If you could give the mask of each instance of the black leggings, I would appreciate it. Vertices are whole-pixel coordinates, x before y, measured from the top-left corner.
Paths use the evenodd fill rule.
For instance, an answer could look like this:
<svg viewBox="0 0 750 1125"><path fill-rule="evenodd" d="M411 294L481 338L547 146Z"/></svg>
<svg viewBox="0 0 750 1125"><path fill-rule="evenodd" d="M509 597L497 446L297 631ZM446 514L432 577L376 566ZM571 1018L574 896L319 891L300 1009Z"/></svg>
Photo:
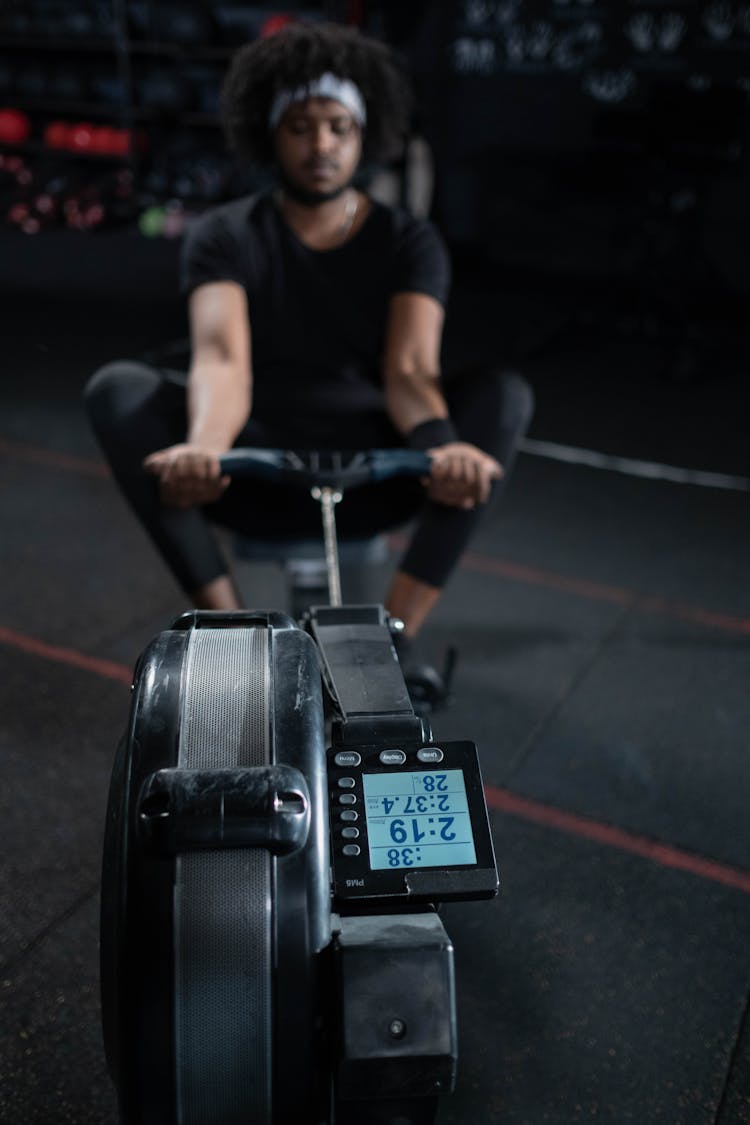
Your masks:
<svg viewBox="0 0 750 1125"><path fill-rule="evenodd" d="M259 539L310 538L320 536L320 508L305 491L289 485L250 478L234 480L216 503L184 510L161 503L156 480L141 465L147 454L185 440L187 425L185 375L128 360L109 363L94 374L86 387L85 401L95 433L121 489L182 588L190 595L229 571L211 524L215 523ZM486 505L467 511L426 500L422 485L415 478L399 478L350 490L337 509L337 527L342 538L367 536L402 525L417 515L415 532L399 568L431 586L441 587L455 567ZM444 380L443 388L450 414L462 440L473 443L498 459L508 474L533 410L533 395L526 381L517 374L484 370ZM250 418L234 445L294 449L364 449L403 446L403 440L383 412L364 412L308 419L303 432L281 419Z"/></svg>

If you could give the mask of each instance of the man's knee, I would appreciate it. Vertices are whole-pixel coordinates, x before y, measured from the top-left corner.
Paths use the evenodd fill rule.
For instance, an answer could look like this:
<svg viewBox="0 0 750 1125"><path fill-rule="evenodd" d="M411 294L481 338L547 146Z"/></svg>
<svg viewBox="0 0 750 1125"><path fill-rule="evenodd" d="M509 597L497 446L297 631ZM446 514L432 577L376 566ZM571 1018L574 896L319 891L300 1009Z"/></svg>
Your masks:
<svg viewBox="0 0 750 1125"><path fill-rule="evenodd" d="M133 413L155 390L159 381L157 373L144 364L126 360L108 362L96 371L89 379L84 389L84 402L88 415L96 428L108 427Z"/></svg>
<svg viewBox="0 0 750 1125"><path fill-rule="evenodd" d="M504 427L522 433L526 431L533 416L535 405L535 399L533 389L525 377L517 371L509 370L499 370L492 373L498 384L501 415Z"/></svg>

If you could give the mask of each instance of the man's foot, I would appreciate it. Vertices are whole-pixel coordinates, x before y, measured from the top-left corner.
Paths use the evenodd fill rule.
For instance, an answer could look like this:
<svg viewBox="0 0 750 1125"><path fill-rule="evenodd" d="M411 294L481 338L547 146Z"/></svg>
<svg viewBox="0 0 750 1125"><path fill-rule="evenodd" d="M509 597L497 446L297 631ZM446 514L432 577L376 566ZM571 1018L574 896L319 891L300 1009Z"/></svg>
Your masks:
<svg viewBox="0 0 750 1125"><path fill-rule="evenodd" d="M191 599L195 608L200 609L228 611L235 611L243 608L242 599L234 582L230 576L223 574L201 588L191 592Z"/></svg>
<svg viewBox="0 0 750 1125"><path fill-rule="evenodd" d="M440 597L441 590L400 571L395 574L385 601L386 608L390 615L403 621L410 636L415 636Z"/></svg>

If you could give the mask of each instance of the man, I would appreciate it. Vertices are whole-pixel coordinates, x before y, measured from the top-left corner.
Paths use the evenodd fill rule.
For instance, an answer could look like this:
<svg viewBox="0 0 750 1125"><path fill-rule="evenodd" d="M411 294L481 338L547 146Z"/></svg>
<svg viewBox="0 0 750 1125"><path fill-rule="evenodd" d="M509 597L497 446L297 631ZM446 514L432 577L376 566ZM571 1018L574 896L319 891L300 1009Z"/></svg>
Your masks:
<svg viewBox="0 0 750 1125"><path fill-rule="evenodd" d="M224 88L224 117L230 143L245 156L276 168L278 190L233 201L204 214L187 233L183 249L182 288L189 302L192 356L187 386L174 374L131 363L110 364L93 377L86 394L92 421L119 483L181 585L198 608L233 610L242 604L210 525L220 523L265 538L319 534L319 512L307 496L280 485L250 480L231 482L220 474L219 456L234 445L311 449L366 449L404 445L430 452L429 481L396 480L349 492L337 515L340 533L360 535L399 525L417 515L416 530L384 602L389 613L404 620L406 637L414 637L438 598L494 488L508 468L531 413L531 391L519 376L479 371L441 383L440 346L449 270L445 248L431 224L374 202L354 184L361 162L391 156L408 128L409 92L387 47L343 26L299 23L242 48L235 57Z"/></svg>

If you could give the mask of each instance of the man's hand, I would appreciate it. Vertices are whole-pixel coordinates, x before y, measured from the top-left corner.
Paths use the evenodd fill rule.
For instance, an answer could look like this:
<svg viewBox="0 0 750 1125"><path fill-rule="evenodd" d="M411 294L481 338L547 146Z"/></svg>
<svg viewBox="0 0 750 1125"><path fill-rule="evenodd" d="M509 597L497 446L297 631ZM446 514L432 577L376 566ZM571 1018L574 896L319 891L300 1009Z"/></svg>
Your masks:
<svg viewBox="0 0 750 1125"><path fill-rule="evenodd" d="M159 478L161 500L166 504L184 508L209 504L219 499L230 482L230 477L221 475L218 453L198 445L186 443L172 446L153 453L143 460L145 470Z"/></svg>
<svg viewBox="0 0 750 1125"><path fill-rule="evenodd" d="M431 460L431 475L424 480L430 498L445 505L471 509L478 503L486 503L489 498L492 481L503 477L503 468L496 460L475 446L468 443L454 442L428 450Z"/></svg>

